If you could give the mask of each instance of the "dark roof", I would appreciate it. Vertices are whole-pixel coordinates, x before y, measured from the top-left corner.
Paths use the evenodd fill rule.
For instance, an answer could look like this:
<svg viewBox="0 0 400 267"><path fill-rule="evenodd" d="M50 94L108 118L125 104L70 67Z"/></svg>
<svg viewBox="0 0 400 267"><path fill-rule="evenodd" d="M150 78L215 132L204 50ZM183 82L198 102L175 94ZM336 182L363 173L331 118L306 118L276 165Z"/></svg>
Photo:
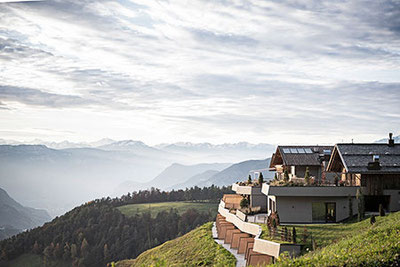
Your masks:
<svg viewBox="0 0 400 267"><path fill-rule="evenodd" d="M352 173L400 173L400 144L395 144L392 148L386 144L368 143L370 144L356 144L350 143L348 144L337 144L335 147L334 152L339 154L340 158L339 157L335 158L333 156L331 161L340 159L345 167L347 172ZM374 170L368 169L368 163L373 162L373 155L378 155L381 168L380 170ZM329 166L333 166L333 162L329 162Z"/></svg>
<svg viewBox="0 0 400 267"><path fill-rule="evenodd" d="M320 155L324 155L324 150L332 151L333 146L278 146L276 151L273 155L270 167L281 164L287 166L321 166ZM282 159L281 161L279 155L280 155Z"/></svg>

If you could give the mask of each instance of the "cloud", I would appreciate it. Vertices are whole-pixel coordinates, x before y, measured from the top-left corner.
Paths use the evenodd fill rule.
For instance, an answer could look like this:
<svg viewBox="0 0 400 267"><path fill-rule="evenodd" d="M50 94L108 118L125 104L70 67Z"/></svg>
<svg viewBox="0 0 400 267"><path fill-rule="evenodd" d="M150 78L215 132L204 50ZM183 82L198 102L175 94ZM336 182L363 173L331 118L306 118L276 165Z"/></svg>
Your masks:
<svg viewBox="0 0 400 267"><path fill-rule="evenodd" d="M4 101L8 101L17 102L29 105L49 107L55 107L60 108L81 106L93 103L78 96L56 94L44 92L36 89L0 85L0 99Z"/></svg>
<svg viewBox="0 0 400 267"><path fill-rule="evenodd" d="M145 127L168 129L168 139L178 135L190 139L212 138L219 134L237 139L241 138L240 130L245 132L245 138L276 138L277 132L311 133L346 135L346 129L377 134L397 123L400 75L399 31L400 5L399 1L380 1L367 4L363 1L257 1L253 0L225 1L208 1L194 0L189 3L179 0L163 1L125 0L116 2L104 1L55 0L32 3L3 4L0 14L0 99L11 109L15 101L30 106L42 106L53 110L63 108L95 111L115 119L118 125L124 125L126 118L135 118L131 123L140 128L130 131L135 134L140 131L149 135ZM161 141L165 136L161 135L150 137ZM197 124L203 125L205 130L195 129ZM380 126L371 129L371 123Z"/></svg>

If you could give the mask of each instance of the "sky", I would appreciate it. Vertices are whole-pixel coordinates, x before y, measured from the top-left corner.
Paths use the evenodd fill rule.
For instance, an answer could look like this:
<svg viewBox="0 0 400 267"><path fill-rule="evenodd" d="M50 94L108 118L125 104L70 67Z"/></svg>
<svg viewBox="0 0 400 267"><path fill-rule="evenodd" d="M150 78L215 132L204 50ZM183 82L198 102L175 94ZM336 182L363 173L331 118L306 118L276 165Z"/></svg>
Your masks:
<svg viewBox="0 0 400 267"><path fill-rule="evenodd" d="M253 143L290 144L325 144L346 141L367 142L386 137L389 132L400 135L400 1L338 1L184 0L90 1L51 0L32 2L0 3L0 138L24 141L37 138L50 141L92 141L104 138L141 140L149 144L166 143L183 141L219 143L246 141Z"/></svg>

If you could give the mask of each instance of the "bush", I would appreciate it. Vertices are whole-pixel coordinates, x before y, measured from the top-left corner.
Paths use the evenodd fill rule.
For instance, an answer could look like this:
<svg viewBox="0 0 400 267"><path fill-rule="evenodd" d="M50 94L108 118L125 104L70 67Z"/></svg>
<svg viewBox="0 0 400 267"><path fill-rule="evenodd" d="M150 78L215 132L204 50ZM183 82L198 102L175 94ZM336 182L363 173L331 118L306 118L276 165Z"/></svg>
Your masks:
<svg viewBox="0 0 400 267"><path fill-rule="evenodd" d="M287 182L289 181L289 175L287 170L285 170L284 173L284 181Z"/></svg>
<svg viewBox="0 0 400 267"><path fill-rule="evenodd" d="M262 185L264 182L264 180L262 172L260 172L258 180L259 185Z"/></svg>
<svg viewBox="0 0 400 267"><path fill-rule="evenodd" d="M242 198L242 200L240 202L240 207L243 209L248 207L249 206L249 202L248 202L247 198Z"/></svg>
<svg viewBox="0 0 400 267"><path fill-rule="evenodd" d="M379 214L381 217L385 216L385 210L383 209L383 205L381 204L379 204Z"/></svg>
<svg viewBox="0 0 400 267"><path fill-rule="evenodd" d="M305 176L304 175L305 182L308 186L310 184L310 180L309 167L306 167Z"/></svg>

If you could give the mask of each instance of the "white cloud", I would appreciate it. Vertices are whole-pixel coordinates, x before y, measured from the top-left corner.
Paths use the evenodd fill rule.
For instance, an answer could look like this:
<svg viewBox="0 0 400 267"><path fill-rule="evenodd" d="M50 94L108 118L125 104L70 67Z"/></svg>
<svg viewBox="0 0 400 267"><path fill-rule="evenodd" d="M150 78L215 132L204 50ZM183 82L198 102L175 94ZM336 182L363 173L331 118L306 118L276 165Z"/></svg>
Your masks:
<svg viewBox="0 0 400 267"><path fill-rule="evenodd" d="M304 142L311 133L315 134L315 142L334 142L338 136L345 138L378 136L390 130L399 132L400 69L399 16L400 10L398 2L387 1L366 5L360 1L215 1L196 0L190 1L61 1L3 4L0 13L0 117L9 119L0 121L0 129L7 129L7 138L13 138L12 131L18 131L23 124L25 133L34 128L69 129L74 133L68 138L94 139L104 137L142 139L150 143L186 140L219 142L243 140L269 142L285 142L289 136L293 142ZM77 120L76 124L42 120L45 111L55 113L69 122ZM27 117L15 115L28 110Z"/></svg>

